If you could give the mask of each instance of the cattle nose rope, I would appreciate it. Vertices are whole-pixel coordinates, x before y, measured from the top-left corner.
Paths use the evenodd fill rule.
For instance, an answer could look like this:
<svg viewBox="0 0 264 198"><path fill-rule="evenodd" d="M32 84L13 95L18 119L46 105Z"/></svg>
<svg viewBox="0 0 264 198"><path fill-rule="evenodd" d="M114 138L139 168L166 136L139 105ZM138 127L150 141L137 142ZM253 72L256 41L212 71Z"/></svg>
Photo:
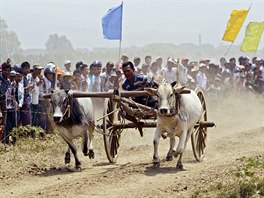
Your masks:
<svg viewBox="0 0 264 198"><path fill-rule="evenodd" d="M62 117L63 117L63 120L67 120L70 116L70 112L71 114L70 109L70 105L68 104L66 109ZM64 117L67 113L67 117L66 118Z"/></svg>

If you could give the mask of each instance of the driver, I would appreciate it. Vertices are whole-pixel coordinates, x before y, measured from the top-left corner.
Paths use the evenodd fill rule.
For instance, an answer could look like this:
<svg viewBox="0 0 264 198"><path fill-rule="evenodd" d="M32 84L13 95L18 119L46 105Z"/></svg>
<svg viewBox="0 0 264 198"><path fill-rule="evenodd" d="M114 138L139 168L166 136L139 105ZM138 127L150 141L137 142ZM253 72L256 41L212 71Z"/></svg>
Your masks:
<svg viewBox="0 0 264 198"><path fill-rule="evenodd" d="M122 85L122 89L128 91L143 91L145 87L154 87L154 83L151 78L149 78L146 76L135 73L135 69L133 63L129 61L122 64L122 69L124 74L126 78ZM143 122L139 122L133 114L133 109L132 111L130 107L124 106L126 113L126 119L127 119L137 124L137 127L139 131L141 136L143 136L143 133L142 128L144 123ZM149 106L149 107L156 108L156 100L152 99L154 98L150 96L139 96L137 97L133 97L133 100L138 103Z"/></svg>
<svg viewBox="0 0 264 198"><path fill-rule="evenodd" d="M131 61L123 63L122 68L124 74L126 78L122 85L122 89L128 91L143 91L145 87L154 87L154 83L151 78L148 77L144 75L142 75L135 73L134 63L130 62ZM156 100L152 99L154 98L150 96L137 96L139 97L134 97L133 100L138 103L149 106L149 107L156 108Z"/></svg>

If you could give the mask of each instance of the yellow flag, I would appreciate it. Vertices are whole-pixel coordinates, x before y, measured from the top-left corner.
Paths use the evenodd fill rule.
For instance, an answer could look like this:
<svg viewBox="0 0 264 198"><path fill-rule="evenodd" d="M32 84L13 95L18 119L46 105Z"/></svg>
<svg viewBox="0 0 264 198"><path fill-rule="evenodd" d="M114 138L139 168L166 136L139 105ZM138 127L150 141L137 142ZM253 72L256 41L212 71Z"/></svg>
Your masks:
<svg viewBox="0 0 264 198"><path fill-rule="evenodd" d="M234 42L238 33L240 30L241 26L242 26L245 19L248 13L248 10L233 10L231 14L230 18L228 22L227 27L223 36L222 40L232 42Z"/></svg>
<svg viewBox="0 0 264 198"><path fill-rule="evenodd" d="M264 28L264 22L250 22L247 26L246 33L245 37L241 46L240 50L244 52L256 52L262 35Z"/></svg>

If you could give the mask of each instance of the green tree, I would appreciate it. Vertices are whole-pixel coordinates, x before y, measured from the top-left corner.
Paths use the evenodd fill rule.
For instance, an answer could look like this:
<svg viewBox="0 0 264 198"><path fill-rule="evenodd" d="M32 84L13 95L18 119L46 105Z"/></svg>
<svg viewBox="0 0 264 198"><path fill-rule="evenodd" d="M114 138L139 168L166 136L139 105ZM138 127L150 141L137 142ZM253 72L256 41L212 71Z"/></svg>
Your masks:
<svg viewBox="0 0 264 198"><path fill-rule="evenodd" d="M0 58L1 62L6 61L7 57L11 57L21 52L20 43L17 36L15 32L11 31L8 30L8 27L6 23L3 19L0 18Z"/></svg>
<svg viewBox="0 0 264 198"><path fill-rule="evenodd" d="M53 35L49 35L49 37L46 43L45 42L46 49L48 52L49 53L56 56L61 55L65 55L70 54L74 52L74 49L71 43L66 37L65 35L60 36L57 34L51 34Z"/></svg>

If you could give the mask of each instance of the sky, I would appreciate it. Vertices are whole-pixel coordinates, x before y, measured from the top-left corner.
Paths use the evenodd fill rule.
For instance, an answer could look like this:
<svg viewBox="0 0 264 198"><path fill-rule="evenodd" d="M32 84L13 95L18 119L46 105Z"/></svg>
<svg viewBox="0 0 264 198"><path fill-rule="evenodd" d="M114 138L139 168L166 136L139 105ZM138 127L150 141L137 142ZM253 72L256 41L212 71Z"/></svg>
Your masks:
<svg viewBox="0 0 264 198"><path fill-rule="evenodd" d="M225 1L209 0L205 1L191 0L151 0L123 0L123 32L122 47L138 46L139 47L153 43L169 43L173 44L190 43L198 44L199 33L200 34L202 44L208 43L217 46L230 43L221 40L232 10L239 9L248 9L252 3L251 9L237 38L234 44L239 46L242 42L245 34L246 25L250 22L259 22L264 21L264 0L244 1L231 0ZM102 33L101 19L110 8L120 5L122 1L82 0L0 0L0 17L6 21L8 28L16 33L21 43L22 49L37 48L45 48L45 43L50 35L56 33L60 35L65 35L72 43L75 48L87 48L92 49L96 47L119 47L119 41L113 41L104 39ZM264 46L264 38L263 34L260 42L259 49Z"/></svg>

